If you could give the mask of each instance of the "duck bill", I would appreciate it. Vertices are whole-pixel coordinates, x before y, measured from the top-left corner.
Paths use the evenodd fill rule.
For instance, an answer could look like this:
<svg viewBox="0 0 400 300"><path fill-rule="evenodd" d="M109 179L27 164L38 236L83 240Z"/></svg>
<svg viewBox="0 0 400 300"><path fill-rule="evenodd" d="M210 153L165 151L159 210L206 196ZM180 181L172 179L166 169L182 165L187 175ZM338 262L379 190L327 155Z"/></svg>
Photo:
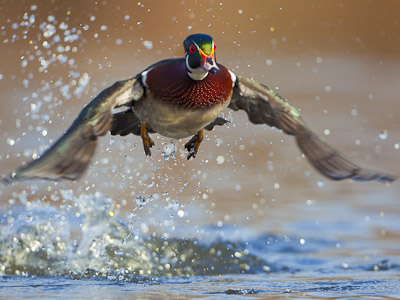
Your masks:
<svg viewBox="0 0 400 300"><path fill-rule="evenodd" d="M201 64L201 68L207 72L214 74L216 74L217 73L219 69L216 63L214 55L213 54L208 56L202 55Z"/></svg>

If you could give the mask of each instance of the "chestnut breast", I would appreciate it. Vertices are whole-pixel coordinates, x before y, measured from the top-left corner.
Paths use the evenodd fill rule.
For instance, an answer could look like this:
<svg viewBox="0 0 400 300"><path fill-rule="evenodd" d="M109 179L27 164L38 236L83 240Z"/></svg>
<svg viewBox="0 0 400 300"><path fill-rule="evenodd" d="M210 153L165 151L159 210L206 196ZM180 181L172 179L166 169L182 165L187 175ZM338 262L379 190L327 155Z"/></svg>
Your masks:
<svg viewBox="0 0 400 300"><path fill-rule="evenodd" d="M216 74L209 73L203 80L197 81L192 79L188 76L185 64L185 59L170 60L163 61L149 69L146 76L145 84L151 92L154 99L158 100L166 104L176 105L177 107L191 109L205 109L224 104L231 99L233 82L229 71L223 66L218 64L219 70Z"/></svg>

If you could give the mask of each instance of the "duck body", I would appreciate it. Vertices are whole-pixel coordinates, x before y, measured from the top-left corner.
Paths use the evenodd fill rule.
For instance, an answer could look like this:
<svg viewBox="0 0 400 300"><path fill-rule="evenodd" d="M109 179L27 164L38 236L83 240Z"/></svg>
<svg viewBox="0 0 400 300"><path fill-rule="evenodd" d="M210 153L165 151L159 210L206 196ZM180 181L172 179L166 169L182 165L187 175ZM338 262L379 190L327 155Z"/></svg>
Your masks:
<svg viewBox="0 0 400 300"><path fill-rule="evenodd" d="M222 65L218 64L219 70L216 74L209 73L203 80L194 80L188 76L184 57L179 59L165 60L157 63L144 71L140 75L140 79L146 91L144 97L137 101L133 102L132 110L148 130L157 132L164 136L176 139L185 138L196 134L206 126L214 121L218 116L229 104L232 97L235 75L229 71Z"/></svg>

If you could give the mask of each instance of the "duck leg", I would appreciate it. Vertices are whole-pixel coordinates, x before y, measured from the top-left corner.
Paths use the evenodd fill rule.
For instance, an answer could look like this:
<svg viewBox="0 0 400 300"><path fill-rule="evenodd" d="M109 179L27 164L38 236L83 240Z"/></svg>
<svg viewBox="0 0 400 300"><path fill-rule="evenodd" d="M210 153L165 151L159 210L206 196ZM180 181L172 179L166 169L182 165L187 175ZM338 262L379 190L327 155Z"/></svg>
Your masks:
<svg viewBox="0 0 400 300"><path fill-rule="evenodd" d="M185 147L188 151L189 153L187 157L188 161L191 157L195 158L198 151L200 145L203 139L203 130L200 130L197 134L192 137L185 145Z"/></svg>
<svg viewBox="0 0 400 300"><path fill-rule="evenodd" d="M154 147L154 142L149 135L144 122L141 122L141 128L140 133L143 143L144 149L146 156L151 156L151 152L150 149L153 145Z"/></svg>

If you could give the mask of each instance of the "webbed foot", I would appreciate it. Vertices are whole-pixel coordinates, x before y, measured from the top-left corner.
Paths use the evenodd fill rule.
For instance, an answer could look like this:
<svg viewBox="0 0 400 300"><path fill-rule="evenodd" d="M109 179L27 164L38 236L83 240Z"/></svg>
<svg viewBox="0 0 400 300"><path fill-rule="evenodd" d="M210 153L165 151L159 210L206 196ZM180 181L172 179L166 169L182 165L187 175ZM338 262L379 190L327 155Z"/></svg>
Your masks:
<svg viewBox="0 0 400 300"><path fill-rule="evenodd" d="M200 145L203 139L203 130L200 130L197 134L192 137L185 145L185 147L188 151L189 153L187 157L188 161L191 157L195 158L198 151Z"/></svg>
<svg viewBox="0 0 400 300"><path fill-rule="evenodd" d="M151 153L150 148L154 146L155 144L154 142L149 135L145 125L144 122L141 122L141 128L140 133L143 143L144 149L146 156L151 156Z"/></svg>

